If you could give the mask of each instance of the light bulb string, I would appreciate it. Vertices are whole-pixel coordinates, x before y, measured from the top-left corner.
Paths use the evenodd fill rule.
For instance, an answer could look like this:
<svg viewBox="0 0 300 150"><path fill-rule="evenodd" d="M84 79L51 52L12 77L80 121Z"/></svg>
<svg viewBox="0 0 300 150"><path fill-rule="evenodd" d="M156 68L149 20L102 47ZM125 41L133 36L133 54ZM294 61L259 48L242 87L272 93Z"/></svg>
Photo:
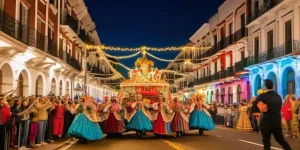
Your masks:
<svg viewBox="0 0 300 150"><path fill-rule="evenodd" d="M120 65L121 66L129 71L131 70L133 70L123 64L118 62L115 62L110 60L108 61L114 64Z"/></svg>
<svg viewBox="0 0 300 150"><path fill-rule="evenodd" d="M104 54L105 56L117 59L128 59L136 56L142 52L140 51L139 51L135 53L130 55L124 56L114 56L103 52L103 56Z"/></svg>
<svg viewBox="0 0 300 150"><path fill-rule="evenodd" d="M174 60L163 59L153 55L154 54L152 54L148 52L146 54L158 60L166 62L173 62Z"/></svg>
<svg viewBox="0 0 300 150"><path fill-rule="evenodd" d="M86 49L89 50L103 50L120 51L140 51L144 50L155 51L174 51L189 50L206 50L212 48L210 47L200 47L190 46L186 46L174 47L176 46L160 48L153 47L149 47L145 46L136 48L120 47L109 46L99 45L86 45Z"/></svg>

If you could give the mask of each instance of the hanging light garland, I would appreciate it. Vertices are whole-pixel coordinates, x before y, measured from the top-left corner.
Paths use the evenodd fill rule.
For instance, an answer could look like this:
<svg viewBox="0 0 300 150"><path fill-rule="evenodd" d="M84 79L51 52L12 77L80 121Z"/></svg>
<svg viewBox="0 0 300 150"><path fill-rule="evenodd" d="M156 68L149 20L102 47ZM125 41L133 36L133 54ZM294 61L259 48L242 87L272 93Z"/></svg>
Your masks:
<svg viewBox="0 0 300 150"><path fill-rule="evenodd" d="M179 51L187 49L198 50L206 50L212 48L210 47L194 47L189 46L173 47L158 48L152 47L146 47L146 46L135 48L130 48L124 47L126 48L120 47L107 46L101 45L86 45L86 49L89 50L103 50L120 51L140 51L144 49L146 50L153 51Z"/></svg>
<svg viewBox="0 0 300 150"><path fill-rule="evenodd" d="M121 77L119 78L125 78L117 71L116 70L109 62L110 61L105 58L107 57L104 57L105 62L107 63L112 70L114 74L118 75L119 76Z"/></svg>
<svg viewBox="0 0 300 150"><path fill-rule="evenodd" d="M163 59L155 56L147 52L146 54L158 60L166 62L173 62L174 60Z"/></svg>
<svg viewBox="0 0 300 150"><path fill-rule="evenodd" d="M141 51L139 51L135 53L127 56L116 56L110 55L106 53L103 53L104 56L105 54L105 56L117 59L126 59L134 57L141 53Z"/></svg>
<svg viewBox="0 0 300 150"><path fill-rule="evenodd" d="M111 61L111 63L119 65L123 67L129 71L131 70L133 70L123 64L118 62L116 62L109 60L110 63Z"/></svg>

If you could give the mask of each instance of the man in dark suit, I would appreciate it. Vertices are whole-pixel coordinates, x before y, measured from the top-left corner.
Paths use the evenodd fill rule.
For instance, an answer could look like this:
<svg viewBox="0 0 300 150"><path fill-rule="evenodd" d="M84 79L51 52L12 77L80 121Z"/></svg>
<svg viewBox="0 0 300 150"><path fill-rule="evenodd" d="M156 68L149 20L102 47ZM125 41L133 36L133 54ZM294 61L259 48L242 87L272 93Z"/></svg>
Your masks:
<svg viewBox="0 0 300 150"><path fill-rule="evenodd" d="M253 104L252 109L253 112L257 112L258 108L257 104L260 102L264 103L267 107L267 111L263 112L263 116L261 121L260 124L261 132L263 139L264 149L266 150L270 150L271 145L270 141L272 133L275 139L284 149L285 150L291 150L291 148L288 143L287 143L283 137L281 121L281 114L282 100L280 96L274 91L272 90L273 88L273 82L268 79L264 81L264 83L266 88L266 92L258 96L256 100L255 100Z"/></svg>

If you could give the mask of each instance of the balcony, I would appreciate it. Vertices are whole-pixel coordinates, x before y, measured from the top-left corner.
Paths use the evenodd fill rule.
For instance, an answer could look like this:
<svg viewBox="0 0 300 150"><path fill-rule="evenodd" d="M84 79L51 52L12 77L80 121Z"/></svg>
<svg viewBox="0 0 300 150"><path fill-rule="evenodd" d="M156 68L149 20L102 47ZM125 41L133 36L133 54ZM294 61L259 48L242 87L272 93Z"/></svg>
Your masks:
<svg viewBox="0 0 300 150"><path fill-rule="evenodd" d="M65 10L64 9L62 13L61 24L63 25L67 25L72 29L75 34L77 34L78 28L79 28L78 24L78 20L74 19L71 15L69 15L66 9Z"/></svg>
<svg viewBox="0 0 300 150"><path fill-rule="evenodd" d="M35 29L31 28L27 25L23 25L10 16L6 13L4 11L0 10L0 30L2 31L13 38L29 46L35 47L38 50L48 54L54 57L59 58L69 65L76 69L80 71L81 70L81 66L79 62L68 54L63 51L60 51L58 56L57 49L57 44L54 40L50 39L45 35L44 34L39 32Z"/></svg>
<svg viewBox="0 0 300 150"><path fill-rule="evenodd" d="M79 33L79 37L84 43L86 41L86 37L85 30L80 29Z"/></svg>
<svg viewBox="0 0 300 150"><path fill-rule="evenodd" d="M244 59L240 61L235 63L235 72L239 72L243 70L245 69L243 68L245 68L247 63L245 62L248 60Z"/></svg>
<svg viewBox="0 0 300 150"><path fill-rule="evenodd" d="M234 43L234 36L235 38L234 34L233 34L229 35L229 36L225 38L225 47L226 47Z"/></svg>
<svg viewBox="0 0 300 150"><path fill-rule="evenodd" d="M218 50L218 51L223 49L227 47L227 45L225 39L221 39L223 40L219 41L217 46Z"/></svg>
<svg viewBox="0 0 300 150"><path fill-rule="evenodd" d="M235 72L235 67L231 66L233 67L228 67L226 71L226 77L233 76Z"/></svg>
<svg viewBox="0 0 300 150"><path fill-rule="evenodd" d="M244 27L235 32L234 37L234 41L236 42L243 38L243 37L247 36L247 30L248 32L247 28Z"/></svg>
<svg viewBox="0 0 300 150"><path fill-rule="evenodd" d="M262 6L261 6L257 9L252 12L248 15L248 24L250 23L261 16L268 11L274 7L278 4L284 0L266 0Z"/></svg>
<svg viewBox="0 0 300 150"><path fill-rule="evenodd" d="M56 57L58 57L57 48L57 43L54 41L50 39L48 39L48 53L53 56Z"/></svg>
<svg viewBox="0 0 300 150"><path fill-rule="evenodd" d="M12 17L2 10L0 10L0 30L2 31L13 38L27 45L31 46L36 47L36 42L37 40L35 36L36 30L32 28L31 28L27 25L23 25Z"/></svg>
<svg viewBox="0 0 300 150"><path fill-rule="evenodd" d="M259 54L259 58L258 62L260 63L270 60L274 58L274 49L269 49L271 50L267 50Z"/></svg>
<svg viewBox="0 0 300 150"><path fill-rule="evenodd" d="M227 71L225 70L223 70L219 72L219 77L222 78L226 78L227 76Z"/></svg>

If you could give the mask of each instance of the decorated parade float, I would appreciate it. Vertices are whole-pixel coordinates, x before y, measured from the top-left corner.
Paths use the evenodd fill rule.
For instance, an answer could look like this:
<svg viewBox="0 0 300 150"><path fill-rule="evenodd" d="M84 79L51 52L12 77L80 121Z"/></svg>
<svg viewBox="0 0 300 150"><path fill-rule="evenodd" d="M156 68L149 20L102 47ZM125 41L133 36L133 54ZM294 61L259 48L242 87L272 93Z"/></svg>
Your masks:
<svg viewBox="0 0 300 150"><path fill-rule="evenodd" d="M171 98L171 94L169 90L169 84L166 80L166 77L162 70L158 70L157 68L154 68L154 62L146 58L145 54L144 52L142 57L137 59L135 63L135 69L130 70L128 73L129 79L124 80L120 85L120 90L117 97L120 103L123 105L129 104L134 102L137 94L139 93L143 96L143 100L144 100L151 104L155 102L158 102L158 97L161 93L162 94L164 98L166 103L170 103L172 102Z"/></svg>

